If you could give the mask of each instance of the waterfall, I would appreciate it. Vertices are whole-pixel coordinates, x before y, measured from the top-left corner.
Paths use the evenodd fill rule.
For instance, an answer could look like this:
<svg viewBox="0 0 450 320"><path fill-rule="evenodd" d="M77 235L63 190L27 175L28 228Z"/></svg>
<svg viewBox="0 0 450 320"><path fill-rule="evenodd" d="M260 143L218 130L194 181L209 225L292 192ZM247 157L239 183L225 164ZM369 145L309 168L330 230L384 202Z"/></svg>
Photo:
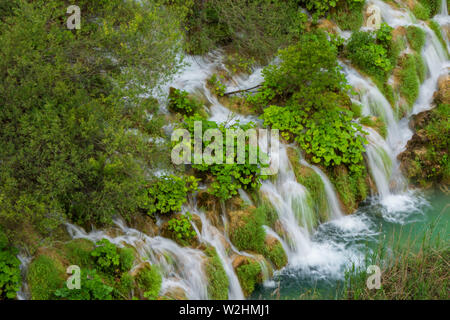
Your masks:
<svg viewBox="0 0 450 320"><path fill-rule="evenodd" d="M217 229L213 226L207 218L205 214L201 211L195 210L191 210L200 217L202 224L202 228L201 232L194 223L192 224L200 238L200 241L208 244L214 247L221 261L228 278L229 282L229 290L228 295L230 300L240 300L244 299L244 295L240 285L239 280L236 274L232 265L232 260L228 257L224 243L230 246L229 240Z"/></svg>
<svg viewBox="0 0 450 320"><path fill-rule="evenodd" d="M188 299L197 300L208 299L207 286L208 281L203 267L203 263L205 256L201 251L187 247L182 247L173 241L159 236L151 237L135 229L126 227L123 221L117 219L113 221L123 234L116 236L110 236L105 231L95 230L88 233L81 228L71 224L67 224L67 229L70 235L75 239L79 238L86 239L95 242L105 238L119 247L130 246L134 248L142 259L148 259L151 264L158 266L161 271L163 279L162 286L160 294L165 294L172 288L182 288Z"/></svg>
<svg viewBox="0 0 450 320"><path fill-rule="evenodd" d="M311 168L319 175L324 185L325 192L326 194L328 207L331 213L331 218L335 219L343 217L344 215L341 209L339 201L337 197L337 194L330 180L322 170L316 166L310 164L302 158L301 164Z"/></svg>

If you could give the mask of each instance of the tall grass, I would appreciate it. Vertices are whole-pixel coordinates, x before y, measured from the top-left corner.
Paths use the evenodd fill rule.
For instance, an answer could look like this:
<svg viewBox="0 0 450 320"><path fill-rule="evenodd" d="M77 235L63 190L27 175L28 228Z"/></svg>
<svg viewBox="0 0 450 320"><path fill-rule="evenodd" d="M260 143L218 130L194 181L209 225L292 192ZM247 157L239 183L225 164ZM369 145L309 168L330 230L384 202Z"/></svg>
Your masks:
<svg viewBox="0 0 450 320"><path fill-rule="evenodd" d="M390 244L386 245L381 242L377 249L367 255L365 268L370 265L378 265L381 269L381 287L377 289L369 289L366 284L369 275L364 268L352 268L346 272L345 283L342 293L342 298L355 300L362 299L409 300L449 299L449 290L448 286L450 277L449 267L450 259L450 251L448 235L445 227L437 231L438 220L435 220L427 229L423 236L413 238L410 232L405 243L401 240L403 236L403 230L391 237Z"/></svg>

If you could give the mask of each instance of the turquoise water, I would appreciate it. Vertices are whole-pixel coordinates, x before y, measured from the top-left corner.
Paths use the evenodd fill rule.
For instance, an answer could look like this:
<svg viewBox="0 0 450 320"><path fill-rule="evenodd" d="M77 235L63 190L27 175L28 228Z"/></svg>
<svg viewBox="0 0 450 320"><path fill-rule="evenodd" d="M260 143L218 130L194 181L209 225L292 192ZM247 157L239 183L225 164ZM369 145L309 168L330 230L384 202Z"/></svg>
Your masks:
<svg viewBox="0 0 450 320"><path fill-rule="evenodd" d="M297 299L305 297L305 293L315 290L319 292L321 298L331 299L336 298L337 288L342 287L345 271L353 265L365 266L364 259L368 253L378 248L381 242L388 250L392 245L392 239L400 239L400 243L410 243L412 239L416 239L414 247L418 248L425 233L431 226L435 225L433 236L436 241L449 241L450 229L450 195L438 190L418 191L408 197L409 201L398 210L387 211L375 198L362 203L357 212L344 218L321 225L312 236L312 241L319 249L311 255L326 256L322 259L310 259L313 261L297 267L287 267L275 274L273 281L257 287L251 298L256 299Z"/></svg>

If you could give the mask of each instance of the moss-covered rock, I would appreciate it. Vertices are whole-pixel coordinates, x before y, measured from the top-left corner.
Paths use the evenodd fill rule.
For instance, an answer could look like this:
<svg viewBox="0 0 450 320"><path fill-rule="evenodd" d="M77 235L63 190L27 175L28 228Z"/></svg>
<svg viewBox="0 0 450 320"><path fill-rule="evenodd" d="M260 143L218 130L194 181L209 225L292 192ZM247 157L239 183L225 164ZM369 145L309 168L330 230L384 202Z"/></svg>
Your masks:
<svg viewBox="0 0 450 320"><path fill-rule="evenodd" d="M213 247L209 247L204 250L207 257L205 264L205 268L206 274L208 278L208 295L210 299L215 300L228 300L228 289L229 283L227 275L219 257L216 251Z"/></svg>
<svg viewBox="0 0 450 320"><path fill-rule="evenodd" d="M161 289L162 277L159 270L156 266L152 266L149 262L142 262L132 270L130 274L135 280L136 284L136 288L135 293L139 298L153 300L157 298Z"/></svg>
<svg viewBox="0 0 450 320"><path fill-rule="evenodd" d="M47 251L46 254L40 254L35 258L33 260L29 266L27 277L29 287L32 300L47 300L54 299L54 292L58 289L62 287L66 278L65 269L60 257L54 252Z"/></svg>
<svg viewBox="0 0 450 320"><path fill-rule="evenodd" d="M416 131L412 138L408 143L404 152L399 155L402 170L409 179L412 184L424 188L434 185L448 185L450 182L450 169L448 157L448 150L450 142L449 128L450 104L441 104L433 110L426 111L414 116L411 123Z"/></svg>
<svg viewBox="0 0 450 320"><path fill-rule="evenodd" d="M289 148L287 152L292 166L298 182L305 187L308 191L312 201L312 206L314 209L316 219L314 219L316 223L320 222L324 222L328 221L328 205L324 185L322 180L318 174L312 169L308 167L301 164L299 160L300 156L298 149Z"/></svg>
<svg viewBox="0 0 450 320"><path fill-rule="evenodd" d="M254 290L257 283L261 283L263 280L262 268L259 262L255 260L245 256L238 256L233 262L233 266L242 288L243 292L245 296L249 296Z"/></svg>
<svg viewBox="0 0 450 320"><path fill-rule="evenodd" d="M257 210L253 205L239 210L229 212L229 236L232 243L240 250L248 250L256 252L262 252L264 247L265 231L263 227L264 220L263 211L261 210Z"/></svg>
<svg viewBox="0 0 450 320"><path fill-rule="evenodd" d="M93 242L89 240L85 239L74 239L64 244L63 250L66 257L70 265L77 265L81 267L86 267L91 268L94 262L92 258L91 253L95 246Z"/></svg>
<svg viewBox="0 0 450 320"><path fill-rule="evenodd" d="M268 235L267 235L265 239L265 244L264 255L268 260L272 262L272 263L276 269L280 269L284 267L286 265L288 261L286 253L283 248L282 245L279 240L272 236Z"/></svg>

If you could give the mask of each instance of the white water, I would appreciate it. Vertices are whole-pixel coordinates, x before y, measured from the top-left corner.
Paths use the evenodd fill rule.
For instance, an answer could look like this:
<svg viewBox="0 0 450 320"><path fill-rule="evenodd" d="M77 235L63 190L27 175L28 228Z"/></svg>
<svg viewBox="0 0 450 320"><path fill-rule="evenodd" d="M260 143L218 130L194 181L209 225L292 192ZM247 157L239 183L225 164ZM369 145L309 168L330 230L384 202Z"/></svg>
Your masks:
<svg viewBox="0 0 450 320"><path fill-rule="evenodd" d="M303 159L302 159L300 163L311 168L319 175L323 183L327 199L328 207L331 212L331 217L334 219L342 218L344 215L340 206L335 189L331 182L326 175L321 169L316 166L310 164Z"/></svg>
<svg viewBox="0 0 450 320"><path fill-rule="evenodd" d="M141 258L146 259L153 265L157 265L162 272L163 280L160 294L164 294L175 288L181 288L185 293L187 298L194 300L208 298L207 287L207 278L203 266L205 256L202 251L186 247L181 247L172 240L157 236L151 237L138 231L138 230L126 227L123 221L119 220L113 221L122 233L117 236L111 236L103 231L98 230L94 230L88 233L81 228L71 224L67 225L68 233L75 239L79 238L86 239L95 242L105 238L120 247L129 246L135 248Z"/></svg>

